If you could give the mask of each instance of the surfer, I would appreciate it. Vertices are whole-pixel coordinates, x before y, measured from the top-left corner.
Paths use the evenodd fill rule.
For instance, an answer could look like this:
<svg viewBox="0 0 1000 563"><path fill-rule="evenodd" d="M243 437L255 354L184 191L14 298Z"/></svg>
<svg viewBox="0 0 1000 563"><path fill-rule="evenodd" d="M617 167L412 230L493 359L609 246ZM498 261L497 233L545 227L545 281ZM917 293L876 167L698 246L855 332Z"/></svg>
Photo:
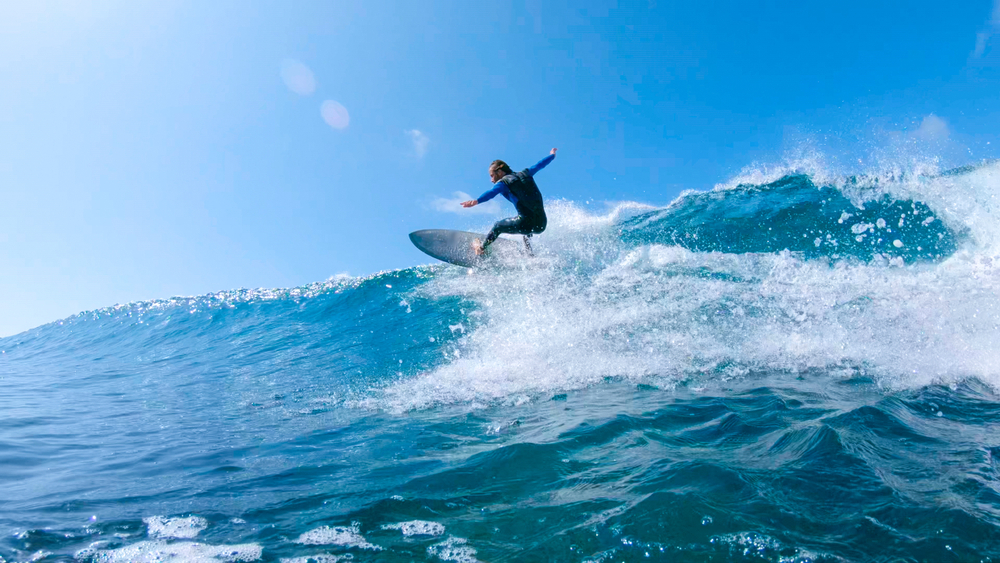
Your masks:
<svg viewBox="0 0 1000 563"><path fill-rule="evenodd" d="M531 248L528 238L534 234L543 232L547 225L542 196L533 178L535 174L554 160L557 149L552 147L549 155L531 167L516 173L502 160L496 160L489 166L489 174L494 186L478 198L460 203L463 207L470 208L490 200L497 195L502 195L513 204L518 212L517 216L501 220L496 223L483 241L475 239L472 247L478 256L484 254L488 246L502 233L523 234L526 250L531 254Z"/></svg>

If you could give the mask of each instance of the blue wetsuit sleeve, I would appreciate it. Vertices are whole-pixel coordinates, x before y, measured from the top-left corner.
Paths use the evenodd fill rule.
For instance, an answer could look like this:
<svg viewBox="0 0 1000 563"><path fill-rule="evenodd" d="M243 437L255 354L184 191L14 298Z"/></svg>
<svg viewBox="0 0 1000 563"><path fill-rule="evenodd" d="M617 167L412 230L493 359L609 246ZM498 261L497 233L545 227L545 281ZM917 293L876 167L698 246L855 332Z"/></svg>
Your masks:
<svg viewBox="0 0 1000 563"><path fill-rule="evenodd" d="M491 189L483 193L476 201L479 203L483 203L490 200L507 189L506 185L501 181L495 184Z"/></svg>
<svg viewBox="0 0 1000 563"><path fill-rule="evenodd" d="M533 177L536 173L545 167L555 159L555 155L551 154L546 157L528 169L528 175Z"/></svg>

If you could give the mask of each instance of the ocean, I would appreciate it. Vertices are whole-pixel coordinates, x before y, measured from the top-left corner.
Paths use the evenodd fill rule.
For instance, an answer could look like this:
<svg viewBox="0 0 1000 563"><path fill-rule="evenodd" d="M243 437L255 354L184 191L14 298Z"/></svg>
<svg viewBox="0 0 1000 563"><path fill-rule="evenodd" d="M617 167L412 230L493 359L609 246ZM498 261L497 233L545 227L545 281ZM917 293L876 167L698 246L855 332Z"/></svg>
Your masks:
<svg viewBox="0 0 1000 563"><path fill-rule="evenodd" d="M341 276L294 289L236 290L121 305L79 314L0 341L0 562L245 561L319 562L414 561L717 562L1000 561L1000 163L983 163L945 172L840 177L803 171L748 172L707 192L686 192L665 208L620 202L600 211L573 201L549 201L550 229L535 239L536 256L519 267L473 270L437 263L360 277Z"/></svg>

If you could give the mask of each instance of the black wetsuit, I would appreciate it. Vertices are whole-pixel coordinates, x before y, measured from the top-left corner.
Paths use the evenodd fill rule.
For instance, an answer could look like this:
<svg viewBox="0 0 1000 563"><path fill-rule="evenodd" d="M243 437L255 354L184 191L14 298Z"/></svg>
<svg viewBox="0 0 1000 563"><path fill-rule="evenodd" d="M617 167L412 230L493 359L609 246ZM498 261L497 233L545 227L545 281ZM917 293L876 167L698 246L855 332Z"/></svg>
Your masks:
<svg viewBox="0 0 1000 563"><path fill-rule="evenodd" d="M546 166L554 159L554 155L550 155L534 166L519 172L506 175L489 190L476 200L479 204L500 194L513 203L518 212L518 216L501 220L495 224L483 242L484 247L491 244L501 233L529 235L544 232L547 224L547 219L544 209L543 198L533 178L534 174Z"/></svg>

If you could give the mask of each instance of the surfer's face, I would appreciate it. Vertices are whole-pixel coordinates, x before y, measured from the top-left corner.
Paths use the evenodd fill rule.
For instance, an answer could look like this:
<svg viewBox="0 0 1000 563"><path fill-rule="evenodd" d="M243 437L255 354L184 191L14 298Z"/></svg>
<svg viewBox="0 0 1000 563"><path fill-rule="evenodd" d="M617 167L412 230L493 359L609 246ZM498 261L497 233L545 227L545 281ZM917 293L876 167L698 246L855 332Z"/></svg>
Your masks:
<svg viewBox="0 0 1000 563"><path fill-rule="evenodd" d="M502 172L497 168L489 168L489 174L491 179L494 183L500 180L503 176Z"/></svg>

